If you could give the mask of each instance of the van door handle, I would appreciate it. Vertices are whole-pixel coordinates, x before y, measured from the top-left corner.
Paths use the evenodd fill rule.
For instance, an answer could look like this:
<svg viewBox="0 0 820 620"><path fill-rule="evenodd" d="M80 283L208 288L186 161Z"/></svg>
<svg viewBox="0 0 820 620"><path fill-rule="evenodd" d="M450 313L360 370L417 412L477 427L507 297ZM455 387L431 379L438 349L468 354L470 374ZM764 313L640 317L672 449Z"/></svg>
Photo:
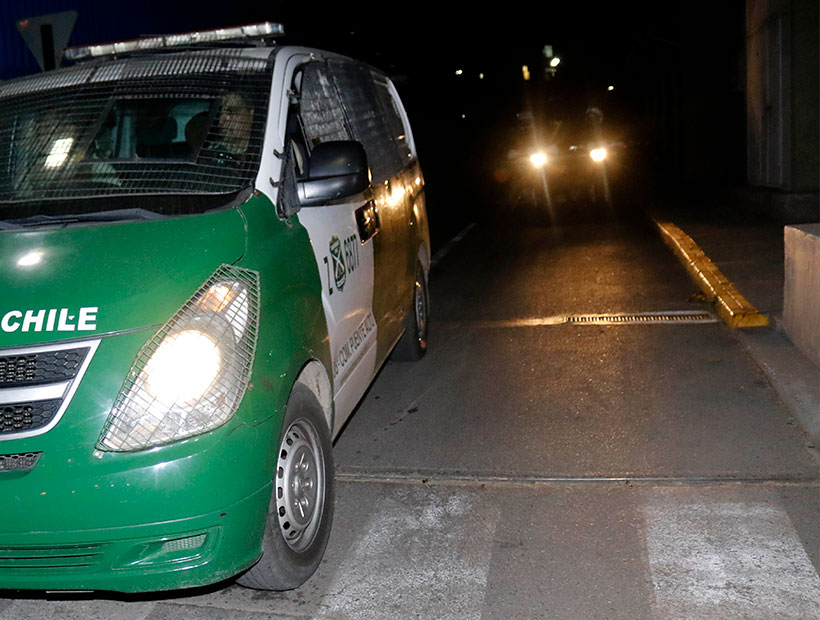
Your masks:
<svg viewBox="0 0 820 620"><path fill-rule="evenodd" d="M373 200L370 200L355 211L355 216L358 228L359 235L361 243L363 244L378 233L380 229L380 224L378 211Z"/></svg>

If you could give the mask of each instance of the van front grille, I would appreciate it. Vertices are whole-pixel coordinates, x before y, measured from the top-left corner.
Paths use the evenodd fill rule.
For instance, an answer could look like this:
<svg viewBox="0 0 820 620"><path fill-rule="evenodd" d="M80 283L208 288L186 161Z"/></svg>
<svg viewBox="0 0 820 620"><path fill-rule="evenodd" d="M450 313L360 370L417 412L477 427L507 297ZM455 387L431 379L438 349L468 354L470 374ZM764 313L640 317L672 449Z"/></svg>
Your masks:
<svg viewBox="0 0 820 620"><path fill-rule="evenodd" d="M0 406L0 434L22 432L37 429L47 425L54 417L62 403L62 399L47 400L13 404Z"/></svg>
<svg viewBox="0 0 820 620"><path fill-rule="evenodd" d="M0 442L19 438L30 437L47 432L57 424L67 408L99 344L99 339L79 342L56 343L17 348L0 349Z"/></svg>
<svg viewBox="0 0 820 620"><path fill-rule="evenodd" d="M89 569L99 564L106 550L107 545L103 544L42 546L40 545L0 546L0 574L14 574L7 569L19 569L29 571L36 569L46 570L61 568L70 568L76 570Z"/></svg>
<svg viewBox="0 0 820 620"><path fill-rule="evenodd" d="M26 452L28 453L6 454L0 454L0 472L7 471L24 471L33 469L36 465L42 453L40 452Z"/></svg>
<svg viewBox="0 0 820 620"><path fill-rule="evenodd" d="M0 388L25 387L66 381L74 378L79 370L88 352L88 347L83 348L42 351L25 354L0 356Z"/></svg>

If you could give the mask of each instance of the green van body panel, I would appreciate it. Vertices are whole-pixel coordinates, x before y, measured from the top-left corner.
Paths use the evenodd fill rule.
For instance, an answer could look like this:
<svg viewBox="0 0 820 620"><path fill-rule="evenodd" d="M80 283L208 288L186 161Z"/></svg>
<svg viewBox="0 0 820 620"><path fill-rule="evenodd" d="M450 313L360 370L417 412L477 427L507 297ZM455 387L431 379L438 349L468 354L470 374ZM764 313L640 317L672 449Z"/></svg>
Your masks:
<svg viewBox="0 0 820 620"><path fill-rule="evenodd" d="M98 589L129 592L198 586L225 579L251 566L261 554L260 542L268 507L283 410L300 368L313 359L329 367L328 337L320 296L320 280L307 235L295 217L282 222L268 198L259 194L238 208L202 215L147 222L135 222L0 233L1 286L12 293L2 297L21 309L98 307L95 332L1 332L0 349L72 339L100 339L99 346L66 412L52 431L33 437L0 441L0 454L42 452L37 466L29 472L0 471L0 503L4 507L0 531L0 588ZM260 329L250 386L237 412L227 423L209 432L171 444L131 453L94 452L103 425L139 350L222 263L234 263L261 273ZM26 273L16 265L17 256L36 249L43 252L43 263ZM10 309L0 300L0 317Z"/></svg>
<svg viewBox="0 0 820 620"><path fill-rule="evenodd" d="M66 308L74 320L68 322L76 327L79 307L97 307L96 330L57 331L57 324L52 331L36 331L31 327L24 333L22 323L14 332L0 331L0 348L87 337L161 324L168 320L221 263L235 263L244 254L246 241L245 224L239 210L231 209L210 214L156 220L47 228L0 231L0 290L5 291L0 301L0 318L14 310L19 312ZM18 266L18 259L32 252L41 252L41 262L32 266Z"/></svg>
<svg viewBox="0 0 820 620"><path fill-rule="evenodd" d="M261 275L260 329L251 388L246 396L246 400L256 398L260 391L264 392L269 402L277 403L280 415L301 368L311 360L317 360L327 369L331 368L328 332L321 297L321 281L307 232L294 215L284 222L278 218L275 208L264 195L248 201L241 209L248 225L248 251L238 265L244 268L257 270Z"/></svg>

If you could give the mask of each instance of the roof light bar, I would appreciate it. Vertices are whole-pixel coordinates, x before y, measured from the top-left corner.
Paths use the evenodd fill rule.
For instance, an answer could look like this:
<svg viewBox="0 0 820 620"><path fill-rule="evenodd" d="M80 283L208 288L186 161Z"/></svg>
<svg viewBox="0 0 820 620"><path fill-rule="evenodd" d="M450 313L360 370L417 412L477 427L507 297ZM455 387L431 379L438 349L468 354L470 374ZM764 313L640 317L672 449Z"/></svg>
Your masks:
<svg viewBox="0 0 820 620"><path fill-rule="evenodd" d="M178 34L152 36L126 41L95 45L67 48L64 54L66 59L76 61L104 56L193 45L204 45L233 40L252 39L263 37L284 35L284 28L282 24L269 22L257 24Z"/></svg>

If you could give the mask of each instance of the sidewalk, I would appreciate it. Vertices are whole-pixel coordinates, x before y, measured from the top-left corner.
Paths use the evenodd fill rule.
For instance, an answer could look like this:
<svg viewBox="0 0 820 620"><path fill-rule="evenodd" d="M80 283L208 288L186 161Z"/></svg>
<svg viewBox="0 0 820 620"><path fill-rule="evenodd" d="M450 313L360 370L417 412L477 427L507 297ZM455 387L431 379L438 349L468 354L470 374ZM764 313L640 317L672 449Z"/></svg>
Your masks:
<svg viewBox="0 0 820 620"><path fill-rule="evenodd" d="M820 440L820 369L791 343L782 326L784 275L784 225L713 200L700 198L692 200L691 206L683 203L660 205L652 215L658 220L671 222L692 238L709 258L745 298L770 320L769 327L734 330L738 340L766 374L778 395L817 445Z"/></svg>

